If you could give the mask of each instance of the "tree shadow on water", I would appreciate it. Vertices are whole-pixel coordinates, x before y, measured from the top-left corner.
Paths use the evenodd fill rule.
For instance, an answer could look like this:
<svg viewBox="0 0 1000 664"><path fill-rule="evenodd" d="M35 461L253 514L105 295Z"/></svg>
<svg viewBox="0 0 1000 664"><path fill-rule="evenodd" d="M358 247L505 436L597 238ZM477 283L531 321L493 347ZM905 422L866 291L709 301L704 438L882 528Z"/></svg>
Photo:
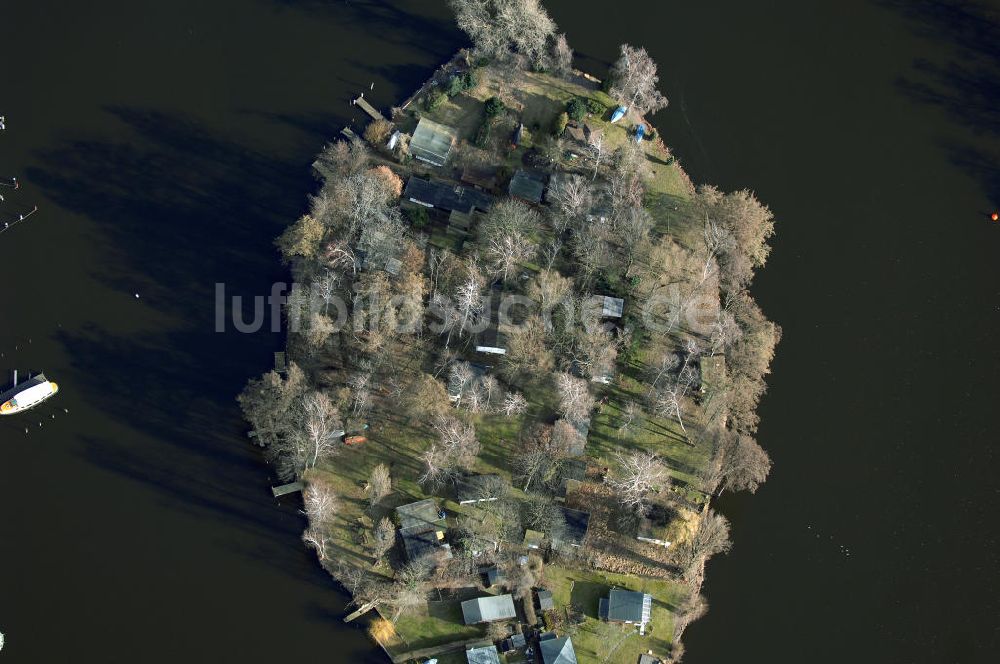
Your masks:
<svg viewBox="0 0 1000 664"><path fill-rule="evenodd" d="M960 126L971 131L973 135L967 140L944 145L954 163L980 181L987 195L993 200L1000 200L1000 169L992 153L996 149L982 145L983 140L1000 138L1000 12L984 3L964 0L874 0L878 5L901 14L909 20L916 34L939 47L933 54L915 60L910 73L897 79L897 87L912 101L940 108Z"/></svg>
<svg viewBox="0 0 1000 664"><path fill-rule="evenodd" d="M89 266L96 280L118 291L143 290L142 311L154 311L149 320L127 321L122 314L58 333L74 371L71 382L94 408L150 437L156 444L83 436L84 454L91 463L148 486L169 497L170 508L224 518L228 523L269 538L292 531L287 513L274 508L267 491L268 473L242 434L243 425L234 398L249 376L266 369L281 337L267 330L255 334L215 333L215 282L226 282L231 291L267 295L272 281L285 279L270 241L301 211L313 183L302 163L282 160L210 130L191 118L143 109L117 107L105 109L119 121L110 138L79 137L42 154L28 176L59 206L88 218L97 235L99 259Z"/></svg>

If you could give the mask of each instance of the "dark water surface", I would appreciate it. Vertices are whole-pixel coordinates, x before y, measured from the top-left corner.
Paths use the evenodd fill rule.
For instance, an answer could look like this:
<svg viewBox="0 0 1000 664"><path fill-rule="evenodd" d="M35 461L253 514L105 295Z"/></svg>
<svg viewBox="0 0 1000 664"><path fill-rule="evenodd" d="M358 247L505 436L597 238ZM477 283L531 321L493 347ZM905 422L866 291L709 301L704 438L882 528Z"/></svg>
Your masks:
<svg viewBox="0 0 1000 664"><path fill-rule="evenodd" d="M43 208L30 223L0 236L0 369L42 368L63 387L58 400L25 418L0 422L0 627L9 641L0 656L12 662L128 662L324 660L338 662L379 661L361 631L338 624L345 600L297 540L303 524L293 500L279 507L268 495L269 473L245 442L233 397L248 376L267 369L278 335L214 334L214 283L226 282L230 294L264 295L283 275L269 241L303 209L312 155L351 115L346 99L375 81L374 102L384 107L404 97L462 42L439 2L247 0L204 2L3 3L0 19L0 109L9 127L0 137L0 174L18 173L26 184L15 200ZM711 565L706 589L713 611L687 633L688 662L994 662L998 640L996 389L1000 230L984 220L1000 199L996 143L1000 120L1000 28L972 4L943 2L658 2L629 14L592 3L548 0L549 8L588 68L600 72L623 40L646 45L661 65L664 92L674 101L656 122L696 181L755 189L780 219L774 254L753 288L764 309L785 328L759 435L777 464L772 479L757 496L720 502L734 524L735 550Z"/></svg>

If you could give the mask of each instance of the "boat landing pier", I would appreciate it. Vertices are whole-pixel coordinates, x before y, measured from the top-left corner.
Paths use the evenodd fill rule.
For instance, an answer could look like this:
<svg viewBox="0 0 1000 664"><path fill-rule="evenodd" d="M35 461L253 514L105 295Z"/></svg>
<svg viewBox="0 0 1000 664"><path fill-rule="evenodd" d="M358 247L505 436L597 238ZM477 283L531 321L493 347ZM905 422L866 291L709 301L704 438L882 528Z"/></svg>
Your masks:
<svg viewBox="0 0 1000 664"><path fill-rule="evenodd" d="M352 104L357 105L374 120L385 120L384 116L364 99L363 95L359 95L358 97L352 100Z"/></svg>

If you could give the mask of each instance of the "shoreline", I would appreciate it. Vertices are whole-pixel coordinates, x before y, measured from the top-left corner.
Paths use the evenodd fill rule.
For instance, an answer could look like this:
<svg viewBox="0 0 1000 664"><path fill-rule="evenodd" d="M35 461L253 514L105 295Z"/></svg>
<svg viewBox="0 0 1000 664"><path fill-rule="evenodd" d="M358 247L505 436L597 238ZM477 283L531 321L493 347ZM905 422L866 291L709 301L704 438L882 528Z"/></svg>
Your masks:
<svg viewBox="0 0 1000 664"><path fill-rule="evenodd" d="M324 348L310 350L303 347L302 335L290 335L285 349L291 362L306 368L305 373L313 378L305 379L305 383L321 386L332 387L339 383L346 382L347 369L350 364L349 353L345 351L353 342L342 339L344 332L331 330L320 344ZM690 180L670 153L652 124L646 121L642 115L638 115L633 118L639 123L644 124L656 136L652 145L653 159L659 159L660 163L656 164L658 170L654 178L659 178L662 171L670 171L669 186L676 187L677 194L670 195L677 196L678 200L674 202L673 211L678 211L682 202L679 198L686 193L688 197L696 196L696 190ZM429 93L443 84L447 77L463 59L467 60L468 56L463 54L468 52L463 49L435 70L429 79L399 107L395 107L391 114L396 127L402 127L406 119L407 110L416 104L420 99L426 99ZM691 488L691 477L673 477L669 478L673 486L668 490L678 494L676 505L696 506L701 515L710 514L711 499L716 489L719 481L716 477L716 485L701 487ZM690 612L670 611L670 619L675 627L669 642L668 652L658 653L672 661L678 661L682 650L679 646L679 638L687 624L698 617L698 608L694 606ZM310 538L310 533L314 534L318 528L322 528L325 517L310 512L310 530L306 534L307 542L319 551L321 562L334 576L348 592L351 592L349 580L345 581L343 569L334 570L332 559L328 558L324 550L326 545L323 539L317 544L315 538ZM417 168L405 162L397 164L385 155L379 153L379 146L376 144L373 157L368 163L379 164L372 170L385 167L397 175L407 175L411 178L430 173L440 176L440 172L435 172L433 168L422 167ZM333 467L304 468L297 478L305 479L307 490L312 485L319 486L325 484L337 484L341 487L345 486L344 482L340 482L336 479L331 480L329 476L337 474L338 461L333 460ZM683 578L683 584L694 591L688 596L697 598L704 579L704 567L709 555L702 555L693 562L693 567L686 572ZM315 270L309 266L310 260L308 256L293 256L293 272L296 281L308 283L315 280ZM603 425L602 429L608 429L612 415L605 412L604 406L608 403L608 394L605 394L604 398L593 415L596 425ZM360 522L361 528L375 530L376 526L373 505L371 518L364 515L360 516L355 524L349 526L352 531ZM392 641L384 642L379 638L374 639L394 661L404 661L400 657L401 653L392 651ZM440 239L432 235L422 244L422 248L432 255L439 245L434 242ZM665 216L668 230L672 223L678 224L680 219L674 219L674 212L666 212L662 209L658 209L656 214ZM605 454L594 458L588 453L584 458L590 472L591 461L599 461L598 466L608 462L608 458ZM615 575L614 568L619 562L613 561L606 561L603 568L606 573L603 579L611 578L607 574ZM373 567L370 562L362 564L376 570L380 570L380 574L385 571L383 561L379 560ZM338 457L342 458L356 451L348 446L338 451ZM663 441L667 439L662 432L668 432L672 435L676 435L675 427L664 427L659 434ZM705 466L706 469L717 462L718 453L714 448L711 457ZM681 236L679 231L667 230L662 236L669 239ZM598 82L593 77L574 70L574 74L579 74L579 77L591 83ZM345 406L352 406L348 396L337 400L343 410ZM316 171L321 174L321 179L329 180L331 171L327 170L323 179L324 172L320 166L316 166ZM330 236L330 230L325 230L320 233L319 240L323 242ZM602 388L600 384L591 384L591 391L601 394ZM422 112L418 110L413 113L418 114L420 119L433 114L432 112ZM688 228L685 233L692 237L697 236L697 229ZM404 632L400 629L395 631L395 638L405 638ZM275 374L277 381L289 381L287 369L284 378ZM514 95L520 91L517 84L511 84L510 88ZM722 428L727 427L728 413L722 416ZM423 227L419 228L413 223L410 231L419 232L424 231ZM591 119L596 124L599 119L593 119L589 113L586 121L582 123L586 126ZM375 437L375 432L379 427L373 421L371 438ZM647 350L639 343L637 352L641 354ZM317 382L317 375L321 370L325 375ZM454 518L458 519L464 516L456 510ZM447 509L450 504L446 499L441 505ZM591 88L591 94L604 94L599 91ZM323 154L317 158L317 164L322 164ZM599 163L594 170L594 178L596 181ZM644 208L648 208L649 204L645 199L642 204ZM589 562L591 566L595 565L595 558L591 558ZM389 570L390 578L399 574L393 574L391 566ZM540 125L536 124L533 129L540 132ZM319 369L318 364L327 365L326 369ZM508 381L508 386L515 385L515 380ZM402 208L407 209L406 201L402 201ZM331 538L333 542L339 541L336 535ZM570 595L573 591L575 583L570 586ZM350 142L355 143L360 142L360 137ZM317 360L317 355L322 355L325 359ZM584 480L584 484L588 484L589 474ZM361 273L361 271L351 272L352 276ZM428 440L433 434L424 433ZM524 75L529 78L534 77L533 73ZM659 224L664 219L658 218L655 223ZM461 255L461 244L459 249L455 255ZM701 417L705 415L699 411L696 417ZM504 445L505 439L501 438L499 444ZM692 407L692 410L700 409L700 405ZM471 639L474 642L482 639L481 637ZM419 341L423 342L422 335L418 334ZM684 430L684 423L681 419L681 430ZM371 445L372 441L368 440L364 445ZM636 576L636 579L641 580L645 576ZM607 127L602 127L601 131L608 131ZM307 512L309 511L308 507L309 496L307 496ZM414 216L409 218L411 222L415 221ZM704 375L700 375L699 380L704 380ZM396 399L401 398L401 394L397 393ZM349 431L348 425L344 425L344 429ZM431 492L431 496L442 492ZM685 617L680 617L680 613L686 613ZM477 425L483 424L477 418ZM677 488L683 486L683 493ZM329 369L330 364L334 366L333 370ZM709 264L713 259L709 255ZM681 409L679 405L677 409L679 414ZM586 419L590 422L590 413ZM438 595L442 593L439 586ZM468 642L470 639L459 639ZM627 139L622 145L627 145ZM716 303L716 308L722 308ZM449 342L452 337L449 332ZM697 498L700 492L702 498ZM663 547L664 552L669 547ZM466 139L459 138L459 142ZM327 256L329 256L329 249L327 249ZM392 469L392 462L388 465ZM601 500L600 496L594 500ZM487 70L490 65L484 66ZM447 250L441 247L442 252ZM362 491L362 500L365 495ZM670 577L667 573L664 578ZM521 128L525 126L522 121ZM674 501L673 496L668 497ZM661 540L654 538L655 542ZM356 592L351 593L357 597ZM411 196L410 203L414 200ZM357 480L352 482L357 485ZM664 198L668 194L664 192ZM710 357L716 357L715 353ZM621 364L620 360L615 364ZM375 419L369 416L369 420ZM706 487L712 489L706 491ZM693 519L699 519L696 515ZM368 523L364 523L367 517ZM683 532L677 533L683 536ZM688 436L685 431L684 437ZM356 407L351 409L357 411ZM603 569L596 566L598 570ZM473 70L470 66L468 70ZM651 158L647 154L647 159ZM558 168L553 170L558 172ZM421 273L424 268L420 268ZM662 426L658 422L657 426ZM377 612L380 607L376 607ZM345 385L344 389L348 389ZM574 574L578 572L570 572Z"/></svg>

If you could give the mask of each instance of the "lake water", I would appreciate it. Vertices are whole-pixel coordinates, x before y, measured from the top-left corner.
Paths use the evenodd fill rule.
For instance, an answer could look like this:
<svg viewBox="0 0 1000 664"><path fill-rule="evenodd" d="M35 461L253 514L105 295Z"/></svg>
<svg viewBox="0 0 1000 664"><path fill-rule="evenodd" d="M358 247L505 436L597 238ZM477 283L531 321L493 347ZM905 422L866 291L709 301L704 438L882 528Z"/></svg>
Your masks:
<svg viewBox="0 0 1000 664"><path fill-rule="evenodd" d="M4 662L272 661L320 656L336 662L383 662L359 628L340 625L345 599L298 541L303 523L293 500L278 506L267 491L273 478L245 439L234 396L248 376L268 368L278 335L214 334L214 283L224 282L230 295L262 295L285 277L269 242L305 205L311 157L342 125L355 120L347 99L361 90L381 108L402 99L463 42L440 2L226 0L209 3L5 3L0 23L0 108L9 128L0 135L0 175L18 174L24 185L8 202L42 208L30 222L1 236L0 369L42 369L63 388L57 400L26 417L0 422L0 626L7 637ZM773 256L753 287L759 302L786 330L762 410L761 441L776 461L772 480L754 497L725 498L718 504L734 523L735 551L711 564L706 592L713 610L687 633L688 662L992 662L998 639L996 388L1000 227L986 220L1000 200L997 154L1000 36L997 21L962 2L637 2L629 12L609 12L604 3L546 1L586 68L601 74L622 40L646 45L663 70L662 87L673 103L655 121L695 181L755 189L779 218Z"/></svg>

